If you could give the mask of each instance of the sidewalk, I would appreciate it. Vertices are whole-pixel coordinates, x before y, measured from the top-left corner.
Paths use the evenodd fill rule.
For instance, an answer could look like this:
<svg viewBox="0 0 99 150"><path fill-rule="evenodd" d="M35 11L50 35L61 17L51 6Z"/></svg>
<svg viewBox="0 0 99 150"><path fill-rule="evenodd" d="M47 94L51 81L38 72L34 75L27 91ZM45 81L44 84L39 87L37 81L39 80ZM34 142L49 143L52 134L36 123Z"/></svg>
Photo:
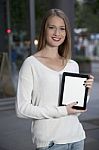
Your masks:
<svg viewBox="0 0 99 150"><path fill-rule="evenodd" d="M17 118L14 110L10 110L12 111L0 111L0 150L35 150L35 146L32 144L31 133L30 134L31 126L31 120L21 119ZM88 111L82 115L80 116L80 120L82 123L86 131L86 135L87 137L85 143L85 150L99 150L99 107L98 109L99 105L99 82L95 82L93 86L93 90L92 91L90 100L88 104Z"/></svg>

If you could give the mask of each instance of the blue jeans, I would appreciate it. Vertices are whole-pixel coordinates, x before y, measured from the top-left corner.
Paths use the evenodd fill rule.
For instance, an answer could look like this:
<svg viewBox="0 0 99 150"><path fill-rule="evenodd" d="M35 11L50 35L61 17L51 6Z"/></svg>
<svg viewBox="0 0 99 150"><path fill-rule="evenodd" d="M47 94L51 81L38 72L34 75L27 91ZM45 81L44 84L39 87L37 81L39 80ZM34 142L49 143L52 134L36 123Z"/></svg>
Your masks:
<svg viewBox="0 0 99 150"><path fill-rule="evenodd" d="M52 142L51 141L48 147L40 148L35 149L38 150L84 150L84 140L81 141L67 144L55 144Z"/></svg>

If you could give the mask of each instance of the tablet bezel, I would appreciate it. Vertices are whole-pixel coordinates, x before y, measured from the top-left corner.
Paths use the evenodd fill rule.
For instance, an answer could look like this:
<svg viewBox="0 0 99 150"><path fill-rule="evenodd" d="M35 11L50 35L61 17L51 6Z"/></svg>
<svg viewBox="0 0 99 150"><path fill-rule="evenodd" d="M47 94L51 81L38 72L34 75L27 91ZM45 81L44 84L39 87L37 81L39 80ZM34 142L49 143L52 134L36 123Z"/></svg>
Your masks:
<svg viewBox="0 0 99 150"><path fill-rule="evenodd" d="M62 103L64 91L64 87L65 81L66 76L76 77L89 79L89 75L87 74L75 73L67 72L63 72L61 84L60 97L59 102L59 106L64 106ZM81 106L73 106L74 109L83 110L87 109L86 108L87 102L88 91L88 87L85 87L85 91L84 100L83 107Z"/></svg>

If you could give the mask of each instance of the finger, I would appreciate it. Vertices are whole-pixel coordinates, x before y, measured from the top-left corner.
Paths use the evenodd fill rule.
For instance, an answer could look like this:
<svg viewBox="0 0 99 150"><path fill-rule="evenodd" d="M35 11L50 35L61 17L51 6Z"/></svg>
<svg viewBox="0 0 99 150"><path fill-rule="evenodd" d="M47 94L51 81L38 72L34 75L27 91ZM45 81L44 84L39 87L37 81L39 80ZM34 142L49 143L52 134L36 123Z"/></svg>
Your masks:
<svg viewBox="0 0 99 150"><path fill-rule="evenodd" d="M94 79L94 76L90 75L89 76L90 79Z"/></svg>
<svg viewBox="0 0 99 150"><path fill-rule="evenodd" d="M84 83L90 83L88 82L93 83L94 80L93 79L89 79Z"/></svg>
<svg viewBox="0 0 99 150"><path fill-rule="evenodd" d="M70 103L69 106L72 107L76 105L77 105L78 102L72 102L74 103Z"/></svg>
<svg viewBox="0 0 99 150"><path fill-rule="evenodd" d="M92 87L93 83L93 79L88 79L85 84L86 87Z"/></svg>
<svg viewBox="0 0 99 150"><path fill-rule="evenodd" d="M76 113L82 113L87 111L87 109L83 110L76 110Z"/></svg>
<svg viewBox="0 0 99 150"><path fill-rule="evenodd" d="M93 83L92 81L87 81L89 82L86 82L85 86L88 87L92 87Z"/></svg>
<svg viewBox="0 0 99 150"><path fill-rule="evenodd" d="M88 81L92 80L93 82L94 78L90 78L86 80Z"/></svg>

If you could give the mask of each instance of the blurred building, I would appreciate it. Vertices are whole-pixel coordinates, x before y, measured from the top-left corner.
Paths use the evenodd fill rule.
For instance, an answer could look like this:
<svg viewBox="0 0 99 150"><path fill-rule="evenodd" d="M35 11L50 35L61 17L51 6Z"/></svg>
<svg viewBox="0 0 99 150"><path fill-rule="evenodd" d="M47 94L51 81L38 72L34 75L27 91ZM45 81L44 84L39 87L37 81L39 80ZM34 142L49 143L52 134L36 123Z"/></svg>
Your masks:
<svg viewBox="0 0 99 150"><path fill-rule="evenodd" d="M0 0L0 52L6 51L5 50L7 46L7 42L6 31L6 26L7 28L6 24L7 26L6 17L6 0Z"/></svg>

